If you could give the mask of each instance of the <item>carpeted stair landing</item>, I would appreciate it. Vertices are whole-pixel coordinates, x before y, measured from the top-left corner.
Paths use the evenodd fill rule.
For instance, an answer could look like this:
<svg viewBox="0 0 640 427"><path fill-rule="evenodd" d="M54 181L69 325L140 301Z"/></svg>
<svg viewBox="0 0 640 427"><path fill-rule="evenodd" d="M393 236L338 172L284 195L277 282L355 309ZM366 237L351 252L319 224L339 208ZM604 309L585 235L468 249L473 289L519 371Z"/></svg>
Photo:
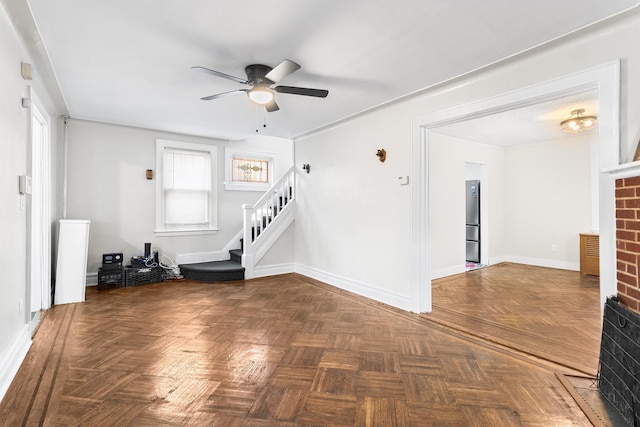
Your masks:
<svg viewBox="0 0 640 427"><path fill-rule="evenodd" d="M227 281L244 280L244 268L241 264L241 250L230 250L231 260L217 261L189 264L183 264L179 265L181 274L187 279L205 282L216 282Z"/></svg>
<svg viewBox="0 0 640 427"><path fill-rule="evenodd" d="M201 263L187 264L180 264L179 266L181 275L187 279L205 282L214 282L244 280L244 275L245 269L242 265L242 255L243 239L240 239L240 243L241 249L234 249L229 251L231 260L205 262ZM263 216L262 221L258 221L257 227L252 227L251 234L252 241L258 237L267 227L278 214L293 198L293 188L289 186L288 191L285 188L285 194L279 197L277 206L271 207L273 216Z"/></svg>

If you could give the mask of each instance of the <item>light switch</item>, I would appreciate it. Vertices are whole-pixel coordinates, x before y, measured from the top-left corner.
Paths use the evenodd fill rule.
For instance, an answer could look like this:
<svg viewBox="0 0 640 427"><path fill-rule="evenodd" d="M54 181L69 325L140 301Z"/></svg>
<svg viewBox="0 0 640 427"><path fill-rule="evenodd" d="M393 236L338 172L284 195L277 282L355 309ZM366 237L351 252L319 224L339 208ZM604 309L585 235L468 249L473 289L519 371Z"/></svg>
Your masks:
<svg viewBox="0 0 640 427"><path fill-rule="evenodd" d="M400 185L408 185L409 183L409 176L399 176L398 179Z"/></svg>
<svg viewBox="0 0 640 427"><path fill-rule="evenodd" d="M25 194L31 194L32 192L32 181L30 176L24 175L20 175L19 178L19 193L24 195Z"/></svg>

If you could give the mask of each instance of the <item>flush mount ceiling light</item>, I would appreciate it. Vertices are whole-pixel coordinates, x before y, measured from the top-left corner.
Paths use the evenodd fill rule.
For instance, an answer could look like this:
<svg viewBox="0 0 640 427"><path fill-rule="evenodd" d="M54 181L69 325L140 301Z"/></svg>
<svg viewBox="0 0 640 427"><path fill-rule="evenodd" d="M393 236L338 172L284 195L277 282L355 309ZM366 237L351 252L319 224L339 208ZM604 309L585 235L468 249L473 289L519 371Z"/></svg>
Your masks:
<svg viewBox="0 0 640 427"><path fill-rule="evenodd" d="M273 92L268 88L264 86L256 86L249 90L248 91L248 95L251 100L259 105L263 105L267 104L273 100L274 96Z"/></svg>
<svg viewBox="0 0 640 427"><path fill-rule="evenodd" d="M593 128L596 124L597 120L597 116L584 116L585 109L579 109L571 111L571 117L565 120L560 123L562 130L573 133L577 133L583 131Z"/></svg>

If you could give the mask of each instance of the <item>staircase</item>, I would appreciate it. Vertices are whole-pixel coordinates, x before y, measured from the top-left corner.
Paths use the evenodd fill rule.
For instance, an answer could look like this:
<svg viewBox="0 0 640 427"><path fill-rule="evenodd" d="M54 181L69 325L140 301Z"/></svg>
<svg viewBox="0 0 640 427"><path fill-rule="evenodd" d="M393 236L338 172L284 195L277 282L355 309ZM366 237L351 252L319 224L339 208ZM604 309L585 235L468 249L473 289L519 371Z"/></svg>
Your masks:
<svg viewBox="0 0 640 427"><path fill-rule="evenodd" d="M243 206L243 229L240 241L241 249L233 249L229 251L230 258L226 260L205 262L179 265L181 274L187 279L208 282L234 281L255 278L254 268L256 264L266 253L279 237L295 219L294 203L295 199L294 183L295 171L292 166L254 205L247 204Z"/></svg>

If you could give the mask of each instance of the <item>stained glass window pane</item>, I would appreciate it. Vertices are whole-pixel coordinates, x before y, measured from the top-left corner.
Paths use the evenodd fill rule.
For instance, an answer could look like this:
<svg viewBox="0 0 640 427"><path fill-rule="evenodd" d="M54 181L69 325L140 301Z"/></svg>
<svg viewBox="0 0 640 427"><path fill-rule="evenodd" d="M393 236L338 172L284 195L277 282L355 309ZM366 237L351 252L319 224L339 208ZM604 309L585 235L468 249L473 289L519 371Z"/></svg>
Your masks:
<svg viewBox="0 0 640 427"><path fill-rule="evenodd" d="M231 179L233 183L269 183L269 164L268 160L260 159L255 159L243 157L231 157Z"/></svg>

